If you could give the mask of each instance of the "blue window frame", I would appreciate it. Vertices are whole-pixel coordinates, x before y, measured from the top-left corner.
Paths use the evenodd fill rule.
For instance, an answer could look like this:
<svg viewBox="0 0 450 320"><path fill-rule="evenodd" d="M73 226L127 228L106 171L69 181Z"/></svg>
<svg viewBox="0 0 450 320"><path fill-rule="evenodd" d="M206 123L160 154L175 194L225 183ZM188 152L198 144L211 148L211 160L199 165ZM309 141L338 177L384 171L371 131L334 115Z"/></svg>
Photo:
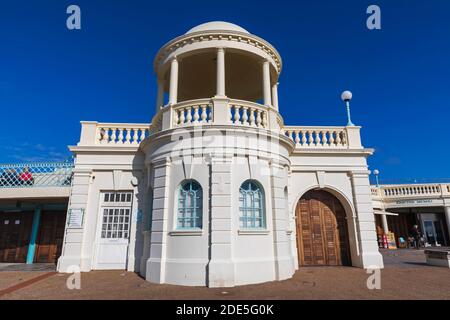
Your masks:
<svg viewBox="0 0 450 320"><path fill-rule="evenodd" d="M249 229L258 229L265 228L266 226L264 207L264 195L261 187L253 181L249 180L243 183L240 188L239 206L240 218L240 228Z"/></svg>
<svg viewBox="0 0 450 320"><path fill-rule="evenodd" d="M177 229L202 229L202 188L197 182L193 181L186 181L181 184L179 188L178 195L178 208L177 225Z"/></svg>

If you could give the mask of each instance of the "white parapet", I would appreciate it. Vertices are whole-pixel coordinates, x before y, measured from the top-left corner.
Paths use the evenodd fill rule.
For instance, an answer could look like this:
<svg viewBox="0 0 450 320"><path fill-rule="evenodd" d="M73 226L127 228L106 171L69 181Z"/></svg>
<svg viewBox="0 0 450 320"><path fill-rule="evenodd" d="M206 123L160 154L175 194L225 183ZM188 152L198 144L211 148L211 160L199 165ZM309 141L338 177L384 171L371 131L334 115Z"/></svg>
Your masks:
<svg viewBox="0 0 450 320"><path fill-rule="evenodd" d="M360 127L328 127L306 126L285 126L282 130L285 135L295 142L295 149L316 149L320 148L325 149L329 148L336 149L362 149L360 134Z"/></svg>
<svg viewBox="0 0 450 320"><path fill-rule="evenodd" d="M110 146L114 145L123 146L131 146L133 145L138 146L140 142L149 136L151 128L150 124L111 123L100 123L92 121L81 121L82 129L80 139L78 146L83 146L106 145Z"/></svg>

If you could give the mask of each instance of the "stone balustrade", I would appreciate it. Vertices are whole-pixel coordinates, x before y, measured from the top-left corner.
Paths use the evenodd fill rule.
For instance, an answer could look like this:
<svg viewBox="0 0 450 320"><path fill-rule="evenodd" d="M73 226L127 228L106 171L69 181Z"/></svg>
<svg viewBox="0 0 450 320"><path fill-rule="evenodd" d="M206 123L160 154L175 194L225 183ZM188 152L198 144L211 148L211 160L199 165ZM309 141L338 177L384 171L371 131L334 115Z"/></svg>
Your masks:
<svg viewBox="0 0 450 320"><path fill-rule="evenodd" d="M235 100L231 100L228 106L229 110L229 119L231 123L235 125L246 126L250 126L262 128L268 128L268 116L267 107L255 103L251 103L246 101Z"/></svg>
<svg viewBox="0 0 450 320"><path fill-rule="evenodd" d="M442 191L441 185L437 184L425 184L421 185L414 185L392 186L382 186L382 195L385 197L399 197L403 196L407 197L409 196L424 195L441 195Z"/></svg>
<svg viewBox="0 0 450 320"><path fill-rule="evenodd" d="M95 144L108 145L137 145L146 138L149 134L150 130L150 126L147 124L130 124L108 123L98 123L96 127L96 135Z"/></svg>
<svg viewBox="0 0 450 320"><path fill-rule="evenodd" d="M441 197L443 196L450 197L450 184L432 184L415 184L393 185L381 185L380 187L372 186L371 191L372 197L376 198L391 199L414 198L421 197L426 198Z"/></svg>
<svg viewBox="0 0 450 320"><path fill-rule="evenodd" d="M349 141L347 131L347 127L289 127L283 127L284 134L294 141L296 148L349 148Z"/></svg>
<svg viewBox="0 0 450 320"><path fill-rule="evenodd" d="M214 119L214 108L213 99L201 99L195 100L187 101L162 108L172 108L172 128L183 127L197 125L222 124L224 119ZM228 120L224 122L232 125L247 126L262 128L268 128L268 107L256 103L240 100L230 99L226 106Z"/></svg>
<svg viewBox="0 0 450 320"><path fill-rule="evenodd" d="M203 125L210 124L213 120L213 109L212 105L208 99L201 99L199 100L188 101L171 106L173 114L172 116L174 128L195 125Z"/></svg>
<svg viewBox="0 0 450 320"><path fill-rule="evenodd" d="M296 149L362 149L360 138L359 127L308 127L284 126L278 112L271 107L252 102L234 99L222 98L211 98L186 101L162 107L154 117L151 124L140 124L102 123L82 121L82 132L79 146L97 145L116 146L137 146L147 137L160 131L199 125L224 125L265 129L280 132L292 140Z"/></svg>
<svg viewBox="0 0 450 320"><path fill-rule="evenodd" d="M380 197L380 189L377 187L371 187L371 195L374 197Z"/></svg>

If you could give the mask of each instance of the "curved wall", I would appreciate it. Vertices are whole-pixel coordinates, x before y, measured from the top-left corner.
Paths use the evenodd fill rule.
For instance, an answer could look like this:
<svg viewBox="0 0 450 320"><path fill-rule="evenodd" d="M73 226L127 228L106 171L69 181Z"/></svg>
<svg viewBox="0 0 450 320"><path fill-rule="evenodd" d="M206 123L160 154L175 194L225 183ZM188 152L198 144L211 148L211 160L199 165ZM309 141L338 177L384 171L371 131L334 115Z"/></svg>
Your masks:
<svg viewBox="0 0 450 320"><path fill-rule="evenodd" d="M211 127L196 130L172 131L153 136L143 147L146 157L145 163L153 172L152 176L154 186L153 217L150 256L147 263L146 278L152 282L188 285L207 285L211 287L240 285L289 278L294 273L291 243L285 205L284 190L288 184L289 152L292 146L284 138L270 132L252 129L220 129ZM183 180L192 179L198 182L203 190L203 224L202 230L177 230L176 221L178 187ZM240 229L239 224L239 189L242 183L249 179L257 181L264 191L264 211L266 219L266 229Z"/></svg>

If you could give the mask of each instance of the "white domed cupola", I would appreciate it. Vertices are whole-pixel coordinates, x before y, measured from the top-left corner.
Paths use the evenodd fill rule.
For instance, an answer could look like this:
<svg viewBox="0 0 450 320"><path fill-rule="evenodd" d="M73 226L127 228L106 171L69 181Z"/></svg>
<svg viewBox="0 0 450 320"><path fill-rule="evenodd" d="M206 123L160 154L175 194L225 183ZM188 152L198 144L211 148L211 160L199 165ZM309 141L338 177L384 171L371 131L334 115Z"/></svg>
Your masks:
<svg viewBox="0 0 450 320"><path fill-rule="evenodd" d="M184 126L199 122L206 124L247 124L265 128L278 128L282 120L278 113L278 79L282 66L281 57L273 46L259 37L252 34L242 27L228 22L218 21L202 23L164 45L158 52L154 61L154 68L158 78L158 89L157 112L168 107L172 108L174 113L171 118L171 127Z"/></svg>
<svg viewBox="0 0 450 320"><path fill-rule="evenodd" d="M196 32L215 31L231 31L240 32L248 34L250 34L248 31L241 27L235 24L227 22L221 21L211 21L213 22L209 22L201 24L189 30L186 34L191 34Z"/></svg>

